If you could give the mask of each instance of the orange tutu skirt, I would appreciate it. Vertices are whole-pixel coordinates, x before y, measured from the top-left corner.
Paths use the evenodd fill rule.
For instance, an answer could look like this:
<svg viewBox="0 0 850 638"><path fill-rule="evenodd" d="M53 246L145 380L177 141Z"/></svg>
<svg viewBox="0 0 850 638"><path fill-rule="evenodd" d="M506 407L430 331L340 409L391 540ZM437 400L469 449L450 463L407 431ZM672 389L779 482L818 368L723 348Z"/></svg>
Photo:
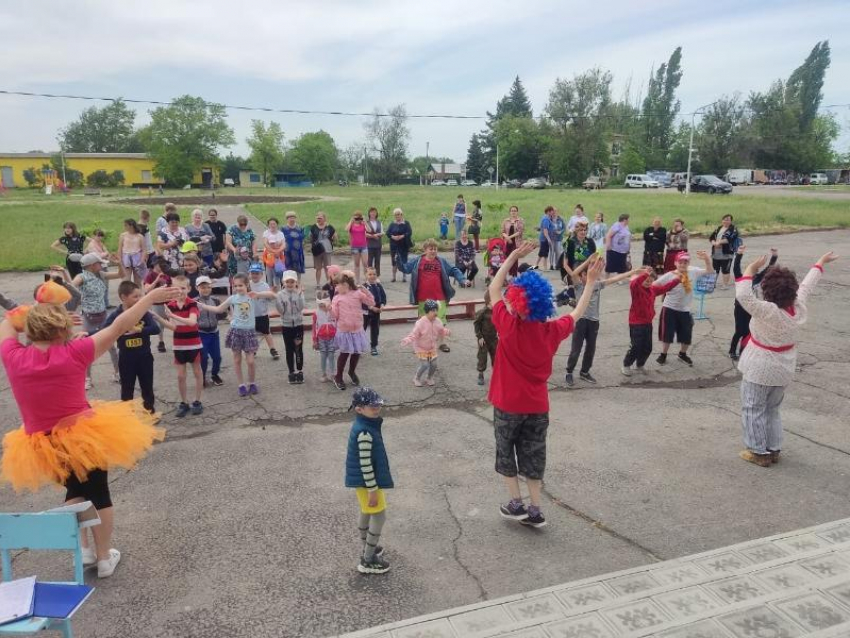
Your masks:
<svg viewBox="0 0 850 638"><path fill-rule="evenodd" d="M47 484L63 484L72 473L81 481L85 481L90 470L115 467L133 468L152 446L154 442L165 439L165 430L155 426L156 419L145 410L140 401L117 401L101 402L95 401L89 411L61 420L49 433L39 432L28 436L23 427L6 434L3 439L2 469L0 475L3 480L10 482L16 491L27 489L34 491Z"/></svg>

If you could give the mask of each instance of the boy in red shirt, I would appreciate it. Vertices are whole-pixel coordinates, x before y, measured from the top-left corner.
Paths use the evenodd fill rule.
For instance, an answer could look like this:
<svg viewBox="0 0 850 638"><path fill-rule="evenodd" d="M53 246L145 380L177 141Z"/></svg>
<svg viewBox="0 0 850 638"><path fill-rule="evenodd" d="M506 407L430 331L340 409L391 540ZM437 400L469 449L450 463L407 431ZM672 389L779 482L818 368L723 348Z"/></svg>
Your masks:
<svg viewBox="0 0 850 638"><path fill-rule="evenodd" d="M657 275L652 267L647 267L630 281L631 304L628 317L630 336L630 348L625 356L622 367L622 375L631 376L632 372L632 365L636 363L636 370L641 373L645 373L644 365L652 351L652 326L655 313L655 298L668 292L681 283L681 274L675 273L671 281L659 285L655 283Z"/></svg>
<svg viewBox="0 0 850 638"><path fill-rule="evenodd" d="M540 510L542 481L546 459L546 439L549 422L548 380L552 371L553 358L561 342L572 333L575 323L584 313L590 301L594 286L604 268L604 261L594 256L587 275L587 285L574 310L569 314L552 321L547 320L555 314L554 294L550 283L537 271L529 270L513 280L502 299L502 288L510 270L516 268L517 261L535 251L535 242L524 242L507 257L489 285L490 298L497 300L493 306L492 317L499 339L488 398L494 407L494 427L496 443L496 471L503 476L510 498L508 504L500 506L500 515L533 527L542 527L547 523ZM519 488L518 473L526 478L530 495L530 506L525 509Z"/></svg>
<svg viewBox="0 0 850 638"><path fill-rule="evenodd" d="M166 305L166 326L174 331L174 362L178 376L178 385L181 401L176 413L176 417L183 418L190 412L194 415L200 415L203 411L201 400L204 379L201 367L201 358L202 344L198 327L200 310L194 299L188 297L190 286L189 280L181 275L172 279L172 285L180 291L178 297ZM195 380L195 399L190 406L188 402L187 383L187 365L192 367Z"/></svg>

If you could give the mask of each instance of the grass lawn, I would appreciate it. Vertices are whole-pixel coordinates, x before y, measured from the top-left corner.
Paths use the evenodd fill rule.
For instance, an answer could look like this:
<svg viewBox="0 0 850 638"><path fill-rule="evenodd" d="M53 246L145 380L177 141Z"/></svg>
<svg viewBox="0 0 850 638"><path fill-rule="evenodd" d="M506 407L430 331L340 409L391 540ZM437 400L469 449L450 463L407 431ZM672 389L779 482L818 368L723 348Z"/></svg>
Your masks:
<svg viewBox="0 0 850 638"><path fill-rule="evenodd" d="M246 209L263 221L272 215L282 219L286 210L296 210L302 224L311 224L316 211L323 209L337 228L343 228L354 210L377 206L384 221L389 220L392 208L402 206L418 241L438 234L437 222L441 212L451 213L456 195L462 191L469 206L474 199L480 199L484 205L484 227L482 237L495 236L510 204L517 204L530 229L536 226L546 205L555 205L566 218L577 203L582 203L589 217L601 209L610 225L622 212L631 214L631 226L638 235L657 214L669 228L674 218L681 217L692 232L703 233L715 228L723 214L730 213L744 233L785 232L806 228L850 226L850 201L843 199L817 199L792 196L748 194L724 196L693 194L688 198L672 191L630 191L612 188L595 193L576 189L535 191L475 188L460 189L436 187L333 187L308 189L221 189L219 195L327 196L334 199L319 202L266 204L246 203ZM103 189L103 197L44 195L37 190L11 189L0 197L0 236L6 238L0 257L0 271L35 270L63 261L61 255L50 250L49 245L61 234L64 221L74 221L80 228L90 231L99 225L108 233L108 245L115 249L124 218L137 217L140 206L117 203L117 199L146 196L130 189ZM193 206L180 206L180 199L199 191L165 191L164 197L177 203L184 220ZM162 209L158 206L148 206L154 219Z"/></svg>

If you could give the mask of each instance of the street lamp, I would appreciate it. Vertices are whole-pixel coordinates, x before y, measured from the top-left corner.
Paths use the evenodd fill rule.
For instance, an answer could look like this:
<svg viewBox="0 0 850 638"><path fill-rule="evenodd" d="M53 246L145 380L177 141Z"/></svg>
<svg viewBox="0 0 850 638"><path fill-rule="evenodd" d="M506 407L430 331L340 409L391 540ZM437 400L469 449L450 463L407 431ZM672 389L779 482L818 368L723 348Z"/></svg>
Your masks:
<svg viewBox="0 0 850 638"><path fill-rule="evenodd" d="M692 118L689 143L689 148L686 178L686 185L685 194L686 198L690 194L691 174L692 155L694 150L693 143L695 124L695 116L700 113L705 109L715 104L717 102L713 102L696 109L692 114Z"/></svg>

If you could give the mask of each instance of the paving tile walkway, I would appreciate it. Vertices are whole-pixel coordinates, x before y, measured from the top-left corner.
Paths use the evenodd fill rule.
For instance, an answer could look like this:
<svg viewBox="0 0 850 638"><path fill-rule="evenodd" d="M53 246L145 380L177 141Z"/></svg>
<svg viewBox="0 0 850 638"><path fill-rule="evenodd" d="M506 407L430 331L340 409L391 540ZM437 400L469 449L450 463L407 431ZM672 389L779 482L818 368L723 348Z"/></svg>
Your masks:
<svg viewBox="0 0 850 638"><path fill-rule="evenodd" d="M347 638L487 638L495 636L518 638L728 638L850 638L850 519L843 520L638 568L574 582L347 634Z"/></svg>

